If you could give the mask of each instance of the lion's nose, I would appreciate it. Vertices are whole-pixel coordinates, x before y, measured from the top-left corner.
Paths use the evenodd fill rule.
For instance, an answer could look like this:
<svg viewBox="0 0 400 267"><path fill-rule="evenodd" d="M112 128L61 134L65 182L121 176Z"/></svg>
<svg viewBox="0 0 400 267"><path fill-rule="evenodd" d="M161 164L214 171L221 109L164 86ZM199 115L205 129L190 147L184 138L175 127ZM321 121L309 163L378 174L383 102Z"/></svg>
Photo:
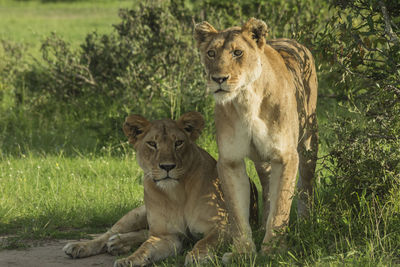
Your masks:
<svg viewBox="0 0 400 267"><path fill-rule="evenodd" d="M213 76L211 77L213 81L218 82L216 83L221 84L227 80L228 80L229 76L221 76L219 77Z"/></svg>
<svg viewBox="0 0 400 267"><path fill-rule="evenodd" d="M167 172L175 168L176 166L176 164L159 164L159 167L162 169L167 171Z"/></svg>

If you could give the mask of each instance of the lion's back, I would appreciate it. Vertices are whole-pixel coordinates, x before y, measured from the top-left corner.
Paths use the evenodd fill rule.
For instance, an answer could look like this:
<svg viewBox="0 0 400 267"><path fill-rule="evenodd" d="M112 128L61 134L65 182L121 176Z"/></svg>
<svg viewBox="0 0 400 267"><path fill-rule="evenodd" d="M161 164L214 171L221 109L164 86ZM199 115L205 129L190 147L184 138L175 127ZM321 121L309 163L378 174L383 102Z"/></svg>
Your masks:
<svg viewBox="0 0 400 267"><path fill-rule="evenodd" d="M318 84L314 59L309 49L292 39L282 39L269 40L267 43L280 54L285 62L286 66L293 76L294 83L296 87L296 98L297 96L299 114L305 111L307 117L315 113L317 98L317 90Z"/></svg>

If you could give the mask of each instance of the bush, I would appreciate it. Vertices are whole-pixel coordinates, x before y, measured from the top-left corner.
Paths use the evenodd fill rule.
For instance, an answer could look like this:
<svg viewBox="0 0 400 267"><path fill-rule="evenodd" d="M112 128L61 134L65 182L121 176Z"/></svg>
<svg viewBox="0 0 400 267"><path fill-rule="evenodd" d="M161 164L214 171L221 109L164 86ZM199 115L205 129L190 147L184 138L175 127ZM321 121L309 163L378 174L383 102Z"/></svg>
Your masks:
<svg viewBox="0 0 400 267"><path fill-rule="evenodd" d="M30 147L35 143L41 149L47 150L43 146L64 148L78 146L80 150L91 147L114 146L124 139L120 126L127 113L138 113L151 118L171 117L176 118L187 110L199 110L204 114L208 122L208 130L212 132L212 101L206 94L202 68L192 38L193 22L208 18L221 28L242 23L239 19L246 19L255 13L277 27L271 27L271 34L287 35L289 37L297 36L304 39L321 24L309 23L318 16L320 10L304 8L311 2L298 0L281 3L277 0L271 4L247 2L240 3L207 1L187 3L181 0L140 2L136 9L120 11L121 22L114 26L115 30L112 34L102 35L95 33L88 34L79 49L73 48L64 40L52 33L42 44L42 58L15 74L13 81L15 88L25 88L24 99L30 103L24 106L24 114L29 113L30 121L37 121L39 128L19 127L20 135L41 136L31 132L40 130L53 133L52 142L28 142ZM76 144L76 138L66 138L79 132L82 140ZM302 28L298 22L307 18L307 22ZM306 10L305 14L295 11L299 9ZM326 4L317 4L322 8L326 8ZM87 129L86 133L82 133L83 129Z"/></svg>
<svg viewBox="0 0 400 267"><path fill-rule="evenodd" d="M199 20L206 20L221 29L237 25L240 25L251 17L255 17L264 20L269 27L269 38L293 38L304 44L312 50L316 33L321 30L324 26L326 18L329 13L328 9L329 5L324 1L300 0L293 0L283 1L279 0L267 1L252 1L207 0L203 1L192 1L196 8L194 8Z"/></svg>
<svg viewBox="0 0 400 267"><path fill-rule="evenodd" d="M400 142L399 138L400 134L400 75L398 62L400 62L400 42L396 33L388 31L388 26L394 22L400 21L400 12L386 13L386 7L391 1L373 1L368 3L361 1L336 2L337 12L326 29L323 40L320 44L325 50L325 58L334 62L333 66L330 70L337 73L338 79L334 86L336 94L347 100L342 102L350 112L345 116L335 118L336 122L332 123L336 136L329 145L331 149L331 160L335 165L333 178L346 190L341 192L349 198L347 202L352 203L355 199L350 200L355 194L362 195L364 191L370 197L373 193L381 198L385 198L393 186L400 183Z"/></svg>
<svg viewBox="0 0 400 267"><path fill-rule="evenodd" d="M379 247L379 253L390 254L399 249L396 243L397 235L391 235L399 232L399 207L393 200L397 198L400 187L400 76L399 67L400 57L399 28L390 28L400 21L400 6L392 1L355 1L335 1L333 8L335 13L318 41L321 57L327 64L323 66L325 72L330 72L331 77L336 78L332 82L332 91L337 97L338 103L348 110L340 117L331 118L330 123L333 135L327 142L329 153L322 164L321 191L323 205L329 208L329 220L336 221L336 229L344 234L356 237L358 243L371 242L372 246ZM386 8L390 6L391 12Z"/></svg>
<svg viewBox="0 0 400 267"><path fill-rule="evenodd" d="M27 98L31 101L28 107L29 111L47 119L52 128L61 130L54 133L57 137L53 139L55 143L66 143L65 134L87 129L86 140L78 144L87 143L84 147L99 147L118 144L125 139L121 130L121 125L127 113L136 113L152 118L170 117L176 119L184 112L191 110L200 110L207 118L212 112L212 107L207 99L203 77L203 70L192 39L192 21L182 2L176 1L152 1L148 4L141 3L136 10L120 10L121 22L115 26L115 31L109 35L88 34L80 49L72 49L69 44L53 33L42 44L42 59L35 62L27 68L17 73L13 82L16 88L27 87ZM71 147L77 144L70 143L65 145Z"/></svg>

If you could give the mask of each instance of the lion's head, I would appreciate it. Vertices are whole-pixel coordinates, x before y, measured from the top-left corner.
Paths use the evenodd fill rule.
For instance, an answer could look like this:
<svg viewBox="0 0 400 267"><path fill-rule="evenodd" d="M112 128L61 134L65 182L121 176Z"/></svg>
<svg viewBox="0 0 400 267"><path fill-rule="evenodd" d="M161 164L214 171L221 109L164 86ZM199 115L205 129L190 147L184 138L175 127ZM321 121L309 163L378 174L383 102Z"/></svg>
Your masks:
<svg viewBox="0 0 400 267"><path fill-rule="evenodd" d="M241 90L261 76L262 66L262 62L259 54L262 50L265 43L265 38L267 31L267 26L263 21L252 18L241 27L233 27L222 31L218 31L207 22L201 22L195 26L194 38L196 39L202 62L205 67L207 76L208 87L217 102L223 103L233 99Z"/></svg>
<svg viewBox="0 0 400 267"><path fill-rule="evenodd" d="M125 134L136 151L137 160L145 175L145 179L152 179L159 187L164 188L176 185L184 176L193 165L194 152L196 148L195 141L200 134L204 126L204 120L201 114L197 112L190 112L183 115L176 121L169 119L158 120L150 122L140 115L132 115L126 118L123 128Z"/></svg>

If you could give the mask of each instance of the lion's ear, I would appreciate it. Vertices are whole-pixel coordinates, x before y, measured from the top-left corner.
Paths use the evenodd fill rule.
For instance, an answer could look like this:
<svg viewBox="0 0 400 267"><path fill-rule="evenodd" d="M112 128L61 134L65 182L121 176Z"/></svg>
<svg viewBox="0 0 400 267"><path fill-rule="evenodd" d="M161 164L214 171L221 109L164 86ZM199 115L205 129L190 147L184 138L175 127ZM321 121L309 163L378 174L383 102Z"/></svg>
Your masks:
<svg viewBox="0 0 400 267"><path fill-rule="evenodd" d="M204 127L205 122L203 117L200 112L191 111L193 112L189 112L182 115L177 122L178 126L188 133L188 136L189 134L191 140L194 141L199 137Z"/></svg>
<svg viewBox="0 0 400 267"><path fill-rule="evenodd" d="M266 38L268 32L268 28L265 22L261 20L253 18L250 18L242 27L242 32L246 32L250 35L252 39L254 39L259 47L261 47L265 42L265 36Z"/></svg>
<svg viewBox="0 0 400 267"><path fill-rule="evenodd" d="M123 125L123 130L126 136L128 137L129 143L134 144L136 143L141 134L143 134L147 127L151 124L148 120L143 117L139 115L131 115L126 118L126 119Z"/></svg>
<svg viewBox="0 0 400 267"><path fill-rule="evenodd" d="M210 37L219 32L212 26L212 25L205 21L202 22L195 25L194 33L194 37L198 45L198 46L202 43L204 42Z"/></svg>

